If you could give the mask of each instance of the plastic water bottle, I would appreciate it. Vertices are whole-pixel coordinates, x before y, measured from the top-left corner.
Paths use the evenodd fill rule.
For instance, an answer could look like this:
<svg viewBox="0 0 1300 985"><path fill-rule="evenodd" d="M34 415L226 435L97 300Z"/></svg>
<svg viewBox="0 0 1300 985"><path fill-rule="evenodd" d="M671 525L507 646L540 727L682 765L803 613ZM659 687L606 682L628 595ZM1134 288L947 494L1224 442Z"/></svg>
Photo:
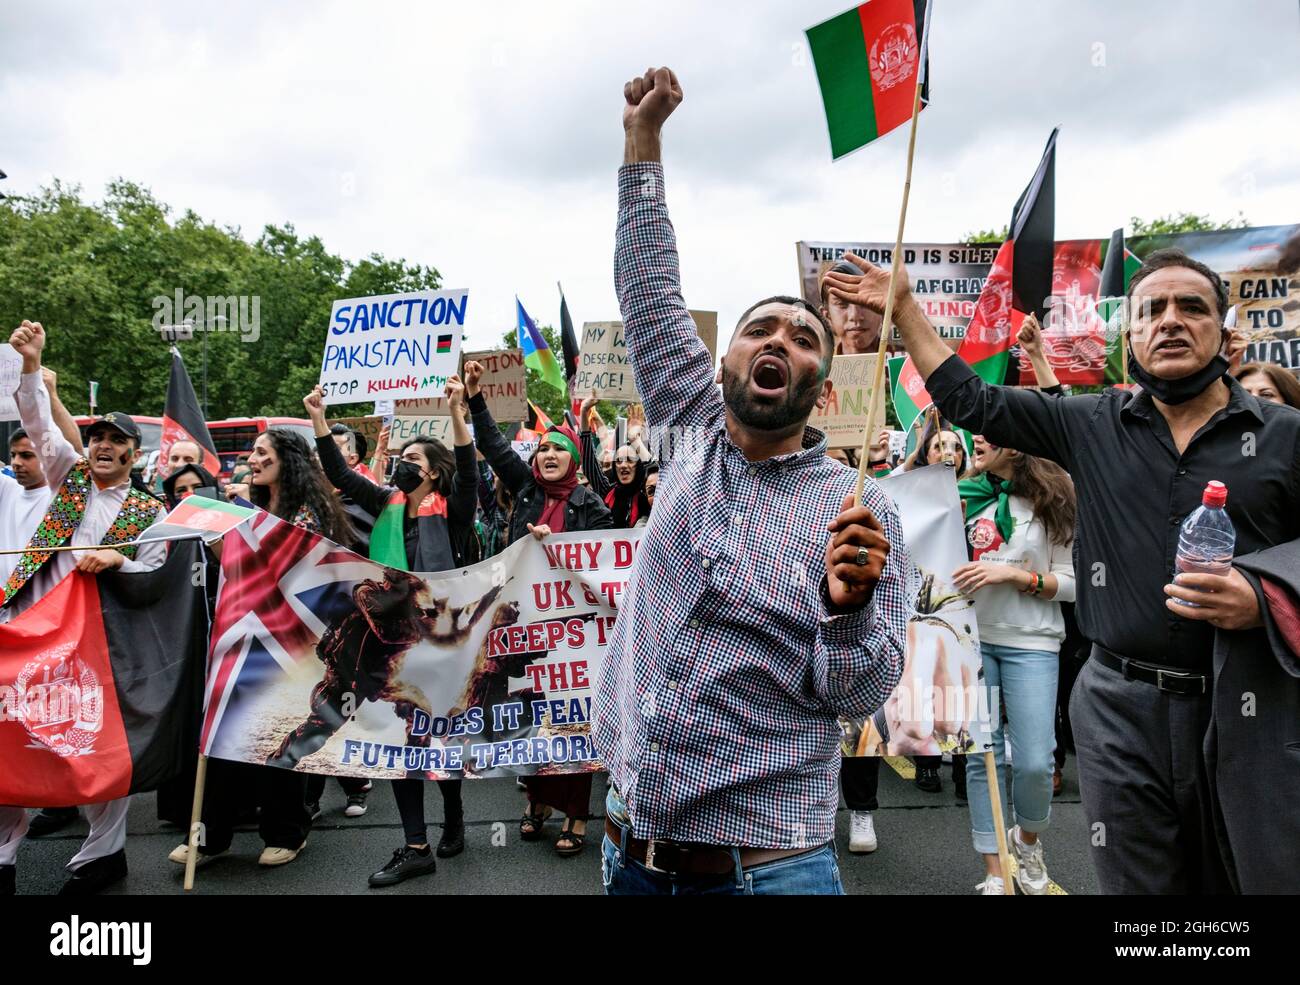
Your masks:
<svg viewBox="0 0 1300 985"><path fill-rule="evenodd" d="M1174 574L1189 572L1225 575L1230 572L1235 546L1235 530L1225 510L1227 490L1223 483L1211 480L1204 490L1201 507L1190 513L1182 524ZM1175 599L1178 604L1200 608L1198 603Z"/></svg>

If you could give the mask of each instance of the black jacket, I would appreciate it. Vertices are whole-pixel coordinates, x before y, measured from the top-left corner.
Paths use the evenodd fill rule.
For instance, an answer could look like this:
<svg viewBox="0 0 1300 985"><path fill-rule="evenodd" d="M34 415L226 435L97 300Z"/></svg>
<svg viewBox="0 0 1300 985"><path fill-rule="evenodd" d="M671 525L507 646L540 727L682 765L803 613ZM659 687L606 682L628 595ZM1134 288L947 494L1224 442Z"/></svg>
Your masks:
<svg viewBox="0 0 1300 985"><path fill-rule="evenodd" d="M1239 631L1217 630L1215 636L1212 711L1204 746L1216 831L1233 889L1244 894L1300 894L1300 867L1294 857L1300 842L1300 657L1285 637L1264 595L1259 579L1266 578L1288 590L1292 597L1300 596L1300 542L1291 542L1233 559L1233 563L1256 591L1263 623L1261 628Z"/></svg>
<svg viewBox="0 0 1300 985"><path fill-rule="evenodd" d="M408 563L412 571L435 572L477 563L479 552L473 524L477 502L477 471L473 445L455 446L457 469L447 496L447 517L420 517L413 529L408 518L406 525ZM323 471L330 482L357 506L377 519L388 502L398 491L395 487L376 484L348 467L331 434L317 438L317 449Z"/></svg>
<svg viewBox="0 0 1300 985"><path fill-rule="evenodd" d="M514 451L499 430L481 392L469 400L477 446L514 498L509 527L509 544L529 534L528 523L536 524L540 520L545 504L545 493L536 482L531 469ZM569 532L612 528L612 516L600 497L579 483L569 496L564 531Z"/></svg>

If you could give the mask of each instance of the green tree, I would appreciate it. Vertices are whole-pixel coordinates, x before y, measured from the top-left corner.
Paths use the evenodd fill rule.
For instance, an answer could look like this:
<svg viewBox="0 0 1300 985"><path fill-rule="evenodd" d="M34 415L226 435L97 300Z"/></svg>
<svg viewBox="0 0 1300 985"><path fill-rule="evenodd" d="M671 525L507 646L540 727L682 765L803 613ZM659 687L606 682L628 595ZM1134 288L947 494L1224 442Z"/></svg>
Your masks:
<svg viewBox="0 0 1300 985"><path fill-rule="evenodd" d="M1236 218L1222 222L1215 221L1208 216L1185 212L1177 212L1146 221L1136 216L1131 217L1126 235L1130 237L1165 235L1192 232L1247 228L1250 224L1240 211Z"/></svg>
<svg viewBox="0 0 1300 985"><path fill-rule="evenodd" d="M209 419L264 415L302 417L301 398L317 381L329 313L334 299L441 287L437 269L372 255L354 263L329 252L317 236L302 237L292 226L266 226L254 242L247 241L238 229L216 225L187 210L177 217L140 185L120 179L109 184L102 203L85 202L80 188L56 181L33 196L13 196L0 203L0 324L6 332L26 318L42 322L49 331L47 362L60 375L61 393L74 415L88 411L87 380L100 382L99 406L150 416L161 415L168 378L169 347L153 326L168 310L157 303L181 295L258 298L258 336L231 331L195 332L193 340L177 343L202 400L205 373ZM340 417L369 413L369 403L332 408ZM173 323L184 313L171 311Z"/></svg>

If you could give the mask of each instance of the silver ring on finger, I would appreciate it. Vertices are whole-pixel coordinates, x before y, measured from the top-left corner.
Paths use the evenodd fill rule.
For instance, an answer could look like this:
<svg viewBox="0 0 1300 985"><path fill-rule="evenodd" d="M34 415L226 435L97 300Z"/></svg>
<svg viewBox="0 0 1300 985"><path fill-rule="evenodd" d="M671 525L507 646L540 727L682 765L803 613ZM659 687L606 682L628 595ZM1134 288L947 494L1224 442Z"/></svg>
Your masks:
<svg viewBox="0 0 1300 985"><path fill-rule="evenodd" d="M859 547L854 563L859 566L867 566L870 561L870 553L867 547Z"/></svg>

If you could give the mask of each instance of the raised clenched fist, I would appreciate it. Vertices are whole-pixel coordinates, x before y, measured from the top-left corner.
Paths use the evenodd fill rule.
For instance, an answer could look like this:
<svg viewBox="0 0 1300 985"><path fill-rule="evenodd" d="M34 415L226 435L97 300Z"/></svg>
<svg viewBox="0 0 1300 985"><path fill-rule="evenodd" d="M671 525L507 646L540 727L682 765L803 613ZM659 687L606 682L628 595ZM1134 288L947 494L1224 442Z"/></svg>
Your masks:
<svg viewBox="0 0 1300 985"><path fill-rule="evenodd" d="M631 79L624 86L625 105L623 111L623 124L626 131L641 130L657 134L668 117L683 100L683 92L675 74L668 68L663 67L656 69L647 69L644 75Z"/></svg>

